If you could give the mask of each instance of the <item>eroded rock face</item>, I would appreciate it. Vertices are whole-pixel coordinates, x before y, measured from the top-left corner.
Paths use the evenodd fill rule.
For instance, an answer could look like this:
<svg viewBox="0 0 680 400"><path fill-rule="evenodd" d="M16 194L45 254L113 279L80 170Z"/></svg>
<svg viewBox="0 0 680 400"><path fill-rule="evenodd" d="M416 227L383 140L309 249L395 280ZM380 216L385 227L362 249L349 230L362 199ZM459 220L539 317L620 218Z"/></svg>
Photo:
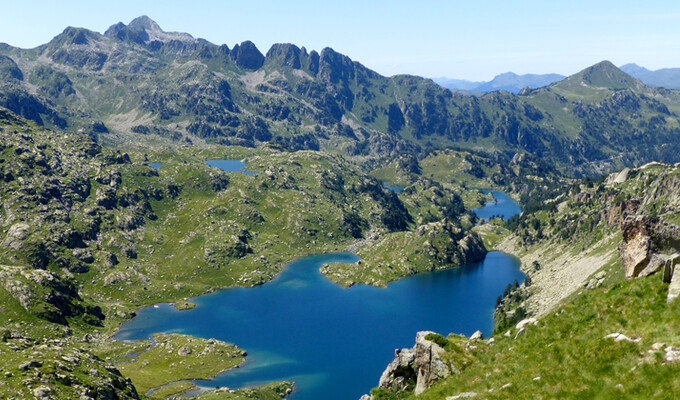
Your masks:
<svg viewBox="0 0 680 400"><path fill-rule="evenodd" d="M619 247L620 255L626 278L637 277L640 273L648 264L650 260L653 245L652 240L652 225L650 219L640 216L629 217L624 220L622 227L623 240Z"/></svg>
<svg viewBox="0 0 680 400"><path fill-rule="evenodd" d="M461 260L462 264L467 264L483 260L488 252L480 236L476 232L471 232L459 241L461 256Z"/></svg>
<svg viewBox="0 0 680 400"><path fill-rule="evenodd" d="M669 256L662 253L672 253L680 249L680 228L656 219L643 216L630 216L625 218L621 226L623 240L619 247L620 255L626 278L650 275L663 269Z"/></svg>
<svg viewBox="0 0 680 400"><path fill-rule="evenodd" d="M411 388L415 385L415 394L418 395L437 381L450 375L452 371L450 367L441 357L445 352L438 344L424 338L429 334L434 333L429 331L422 331L417 333L415 346L410 349L395 350L395 358L388 366L381 376L379 383L379 387L394 391L402 391Z"/></svg>
<svg viewBox="0 0 680 400"><path fill-rule="evenodd" d="M30 228L28 224L22 223L18 223L11 226L5 238L0 245L5 248L10 248L16 250L20 250L24 245L24 240L28 235Z"/></svg>
<svg viewBox="0 0 680 400"><path fill-rule="evenodd" d="M640 204L639 200L625 200L627 201L620 202L609 208L607 215L609 225L616 226L621 226L625 219L630 215L635 215L639 208Z"/></svg>

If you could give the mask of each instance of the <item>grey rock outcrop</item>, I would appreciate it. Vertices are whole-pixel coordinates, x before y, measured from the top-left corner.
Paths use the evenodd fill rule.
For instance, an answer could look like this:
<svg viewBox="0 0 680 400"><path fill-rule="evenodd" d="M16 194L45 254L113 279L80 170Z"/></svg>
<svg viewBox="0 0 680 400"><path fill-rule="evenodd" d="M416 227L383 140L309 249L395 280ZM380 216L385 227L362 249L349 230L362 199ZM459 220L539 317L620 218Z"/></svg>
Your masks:
<svg viewBox="0 0 680 400"><path fill-rule="evenodd" d="M664 265L663 278L663 282L670 283L674 274L675 268L676 265L680 264L680 253L675 253L667 258Z"/></svg>
<svg viewBox="0 0 680 400"><path fill-rule="evenodd" d="M484 245L482 239L476 232L472 232L467 235L459 241L459 245L461 256L461 262L464 264L470 263L482 260L486 255L488 251Z"/></svg>
<svg viewBox="0 0 680 400"><path fill-rule="evenodd" d="M379 387L398 392L408 389L415 384L415 394L418 395L440 379L447 377L452 373L452 368L440 357L444 354L445 350L432 341L426 339L427 335L434 332L422 331L417 333L415 346L410 349L407 348L395 351L395 357L385 370L382 375L379 382Z"/></svg>
<svg viewBox="0 0 680 400"><path fill-rule="evenodd" d="M650 275L663 269L669 257L666 253L672 253L680 249L680 227L666 223L657 219L643 216L629 216L623 222L621 227L623 239L619 247L620 255L626 278Z"/></svg>
<svg viewBox="0 0 680 400"><path fill-rule="evenodd" d="M668 289L667 300L668 305L680 296L680 273L677 268L680 264L680 253L676 253L668 258L664 266L664 281L671 282Z"/></svg>
<svg viewBox="0 0 680 400"><path fill-rule="evenodd" d="M24 240L28 235L30 228L28 224L24 223L17 223L12 225L8 231L7 235L3 241L0 244L3 248L10 248L16 250L20 250L24 245Z"/></svg>
<svg viewBox="0 0 680 400"><path fill-rule="evenodd" d="M643 217L629 217L624 221L622 226L623 240L619 248L621 260L623 265L626 278L637 277L642 270L646 267L649 262L653 244L651 238L651 229L650 221Z"/></svg>

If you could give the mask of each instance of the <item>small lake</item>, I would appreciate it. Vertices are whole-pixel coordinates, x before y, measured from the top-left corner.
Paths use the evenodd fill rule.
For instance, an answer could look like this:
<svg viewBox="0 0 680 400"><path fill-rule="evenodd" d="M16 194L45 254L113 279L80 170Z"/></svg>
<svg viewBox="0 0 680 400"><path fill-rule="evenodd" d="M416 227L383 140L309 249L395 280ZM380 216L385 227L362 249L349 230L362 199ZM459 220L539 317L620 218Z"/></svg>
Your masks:
<svg viewBox="0 0 680 400"><path fill-rule="evenodd" d="M279 276L269 283L251 288L232 288L196 298L197 309L180 312L168 303L140 310L136 318L122 325L116 337L120 340L147 339L155 332L175 332L234 343L249 352L246 365L223 374L211 381L197 381L198 386L239 388L280 380L293 380L297 385L292 400L329 399L356 399L377 385L381 373L393 357L395 348L413 347L416 331L431 330L445 334L451 332L469 335L480 329L487 337L493 330L492 315L496 299L508 283L525 279L518 260L504 253L490 252L483 261L458 268L420 274L391 283L387 289L360 285L345 289L331 282L317 271L326 262L353 262L358 259L355 255L344 253L309 256L290 263Z"/></svg>
<svg viewBox="0 0 680 400"><path fill-rule="evenodd" d="M382 182L383 187L384 187L396 193L399 193L403 191L404 187L398 186L393 186L389 185L384 182Z"/></svg>
<svg viewBox="0 0 680 400"><path fill-rule="evenodd" d="M227 172L239 172L243 173L247 175L255 175L258 173L246 170L247 166L244 162L237 160L222 159L224 160L206 160L205 163L209 166L220 169Z"/></svg>
<svg viewBox="0 0 680 400"><path fill-rule="evenodd" d="M162 163L148 163L147 165L151 166L152 167L157 170L161 169L159 168L164 164Z"/></svg>
<svg viewBox="0 0 680 400"><path fill-rule="evenodd" d="M521 213L521 207L516 202L516 201L503 192L495 190L485 190L487 189L481 191L485 194L491 193L495 200L489 202L483 207L472 209L480 219L488 220L492 217L499 216L504 220L508 220L511 216L516 215Z"/></svg>

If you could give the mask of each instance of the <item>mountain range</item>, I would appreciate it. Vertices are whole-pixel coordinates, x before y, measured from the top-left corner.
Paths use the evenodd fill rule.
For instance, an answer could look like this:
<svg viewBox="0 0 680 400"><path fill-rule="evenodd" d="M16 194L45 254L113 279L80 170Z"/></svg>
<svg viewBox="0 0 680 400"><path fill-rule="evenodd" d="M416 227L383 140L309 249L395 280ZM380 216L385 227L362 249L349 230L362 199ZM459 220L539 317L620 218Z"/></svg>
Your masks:
<svg viewBox="0 0 680 400"><path fill-rule="evenodd" d="M486 93L494 91L503 90L516 94L525 88L537 88L545 86L561 80L566 77L559 74L527 74L519 75L512 72L506 72L496 76L489 82L481 81L476 82L458 79L450 79L445 77L433 79L435 83L452 90L465 90L465 91Z"/></svg>
<svg viewBox="0 0 680 400"><path fill-rule="evenodd" d="M516 94L526 87L531 88L537 88L549 85L565 78L565 76L558 74L530 74L518 75L512 72L506 72L496 76L490 81L472 81L461 79L453 79L445 77L437 78L433 78L434 82L446 88L453 90L460 90L475 93L486 93L499 90L504 90ZM629 63L619 67L622 71L640 80L646 85L652 87L661 87L669 89L680 89L680 68L665 68L653 71L633 63Z"/></svg>
<svg viewBox="0 0 680 400"><path fill-rule="evenodd" d="M620 66L621 70L639 79L649 86L654 87L663 87L669 89L680 89L680 68L665 68L653 71L637 65L638 64L630 63Z"/></svg>
<svg viewBox="0 0 680 400"><path fill-rule="evenodd" d="M651 88L605 61L563 80L538 89L524 89L517 95L499 90L477 97L450 91L425 78L406 75L384 77L328 47L319 52L290 44L275 44L263 55L250 40L233 46L216 45L185 33L164 32L150 17L140 17L127 24L117 23L102 34L81 28L68 28L48 43L32 49L19 49L6 44L0 45L0 105L48 128L88 133L106 143L134 143L141 146L213 143L271 147L288 150L313 149L343 154L361 160L379 160L406 153L417 155L436 149L452 147L489 153L507 161L521 152L571 175L592 174L653 160L680 162L680 92Z"/></svg>

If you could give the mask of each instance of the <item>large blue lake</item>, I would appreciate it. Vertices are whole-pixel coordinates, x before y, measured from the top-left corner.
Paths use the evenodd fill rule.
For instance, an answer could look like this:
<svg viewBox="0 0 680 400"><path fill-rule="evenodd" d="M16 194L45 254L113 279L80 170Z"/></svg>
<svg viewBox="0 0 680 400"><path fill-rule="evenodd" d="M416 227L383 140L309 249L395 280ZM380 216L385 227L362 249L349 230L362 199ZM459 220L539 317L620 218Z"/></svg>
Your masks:
<svg viewBox="0 0 680 400"><path fill-rule="evenodd" d="M136 318L122 325L117 335L118 340L146 339L156 332L171 332L218 339L236 344L248 352L247 362L240 368L229 371L209 381L195 381L199 386L240 388L280 380L291 380L297 382L291 400L334 399L355 400L378 384L379 376L394 356L394 348L413 347L416 331L431 330L445 335L450 332L469 335L480 329L487 337L492 331L495 300L509 282L524 280L519 261L513 257L499 252L490 252L483 261L458 268L420 274L391 283L386 289L360 285L345 289L328 280L317 271L324 262L353 262L359 259L355 255L347 253L312 255L292 262L272 281L257 287L228 289L192 299L199 307L188 311L179 311L167 303L140 310Z"/></svg>
<svg viewBox="0 0 680 400"><path fill-rule="evenodd" d="M488 336L493 328L492 314L496 298L508 283L524 278L514 257L491 251L483 261L459 268L421 274L393 282L385 289L361 285L346 289L332 283L318 272L319 265L326 262L354 262L358 257L347 253L309 256L291 263L275 280L258 287L228 289L193 299L199 307L189 311L179 311L167 304L140 310L136 318L122 326L117 336L118 340L146 339L155 332L176 332L235 343L248 352L247 363L240 368L221 375L211 381L197 384L208 386L244 387L277 380L294 380L297 385L292 399L357 399L377 384L380 375L393 356L395 348L412 347L417 330L471 334L478 329Z"/></svg>

